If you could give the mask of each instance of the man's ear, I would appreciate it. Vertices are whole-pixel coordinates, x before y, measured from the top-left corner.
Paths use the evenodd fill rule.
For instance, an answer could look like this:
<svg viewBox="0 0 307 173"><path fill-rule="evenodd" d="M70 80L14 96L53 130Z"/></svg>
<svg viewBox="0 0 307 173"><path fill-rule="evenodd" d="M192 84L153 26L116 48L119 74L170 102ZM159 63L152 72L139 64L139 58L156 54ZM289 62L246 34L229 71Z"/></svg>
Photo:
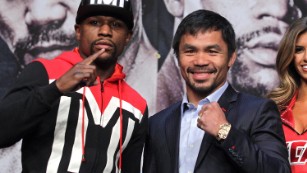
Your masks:
<svg viewBox="0 0 307 173"><path fill-rule="evenodd" d="M127 46L132 37L133 33L132 29L131 31L128 31L126 40L126 44Z"/></svg>
<svg viewBox="0 0 307 173"><path fill-rule="evenodd" d="M233 63L234 64L237 57L237 53L238 52L234 51L231 56L229 60L228 65L229 68L232 67Z"/></svg>
<svg viewBox="0 0 307 173"><path fill-rule="evenodd" d="M183 0L164 0L165 5L169 13L170 13L175 17L181 17L183 16L184 8L184 4Z"/></svg>
<svg viewBox="0 0 307 173"><path fill-rule="evenodd" d="M75 24L74 29L75 27L75 36L77 41L81 40L80 39L80 25L79 24Z"/></svg>

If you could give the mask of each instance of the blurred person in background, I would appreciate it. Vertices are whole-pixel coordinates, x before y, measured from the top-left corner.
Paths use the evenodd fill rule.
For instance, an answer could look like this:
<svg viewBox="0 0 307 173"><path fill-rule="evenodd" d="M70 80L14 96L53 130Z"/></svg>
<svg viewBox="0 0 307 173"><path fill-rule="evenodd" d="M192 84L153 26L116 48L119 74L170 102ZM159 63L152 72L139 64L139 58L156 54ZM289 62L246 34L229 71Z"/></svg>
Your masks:
<svg viewBox="0 0 307 173"><path fill-rule="evenodd" d="M280 80L280 85L269 94L269 98L273 99L277 104L281 115L289 156L289 160L291 167L293 173L307 173L307 105L307 33L307 16L302 18L298 19L291 24L281 41L276 60L276 67Z"/></svg>

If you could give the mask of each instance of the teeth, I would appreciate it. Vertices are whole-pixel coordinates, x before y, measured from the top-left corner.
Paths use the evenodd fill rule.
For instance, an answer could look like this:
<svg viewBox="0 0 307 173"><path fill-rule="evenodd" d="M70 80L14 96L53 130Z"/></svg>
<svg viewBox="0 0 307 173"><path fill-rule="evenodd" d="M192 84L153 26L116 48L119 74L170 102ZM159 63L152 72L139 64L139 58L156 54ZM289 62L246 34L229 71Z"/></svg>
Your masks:
<svg viewBox="0 0 307 173"><path fill-rule="evenodd" d="M305 65L304 64L303 69L307 69L307 65Z"/></svg>

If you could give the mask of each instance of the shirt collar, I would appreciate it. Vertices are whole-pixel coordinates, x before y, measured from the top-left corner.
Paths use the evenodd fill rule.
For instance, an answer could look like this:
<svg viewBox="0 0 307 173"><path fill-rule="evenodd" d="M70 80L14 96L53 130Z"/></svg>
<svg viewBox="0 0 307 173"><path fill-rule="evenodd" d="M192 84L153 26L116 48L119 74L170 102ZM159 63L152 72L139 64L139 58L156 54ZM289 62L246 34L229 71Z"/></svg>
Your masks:
<svg viewBox="0 0 307 173"><path fill-rule="evenodd" d="M214 92L209 95L205 98L201 99L198 104L201 105L203 105L206 101L207 103L207 99L210 102L217 102L223 93L224 93L227 88L229 84L227 81L221 86L223 87L221 87ZM183 113L187 108L188 110L188 105L189 103L187 98L187 94L185 93L183 97L183 99L181 105L181 113ZM197 106L196 104L195 106Z"/></svg>

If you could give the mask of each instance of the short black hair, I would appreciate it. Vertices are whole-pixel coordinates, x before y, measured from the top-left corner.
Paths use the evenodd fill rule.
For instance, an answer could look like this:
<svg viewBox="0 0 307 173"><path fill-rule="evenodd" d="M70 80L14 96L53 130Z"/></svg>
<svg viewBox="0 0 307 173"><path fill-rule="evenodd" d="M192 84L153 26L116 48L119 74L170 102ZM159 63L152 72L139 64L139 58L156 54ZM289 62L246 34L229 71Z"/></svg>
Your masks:
<svg viewBox="0 0 307 173"><path fill-rule="evenodd" d="M219 14L215 12L207 10L198 10L191 13L184 18L180 23L177 29L174 37L172 46L177 57L178 57L179 53L179 46L181 38L184 34L188 33L192 35L196 34L200 31L205 31L210 30L221 31L223 40L225 41L228 47L228 55L229 57L235 52L236 48L235 32L230 22L225 18Z"/></svg>

